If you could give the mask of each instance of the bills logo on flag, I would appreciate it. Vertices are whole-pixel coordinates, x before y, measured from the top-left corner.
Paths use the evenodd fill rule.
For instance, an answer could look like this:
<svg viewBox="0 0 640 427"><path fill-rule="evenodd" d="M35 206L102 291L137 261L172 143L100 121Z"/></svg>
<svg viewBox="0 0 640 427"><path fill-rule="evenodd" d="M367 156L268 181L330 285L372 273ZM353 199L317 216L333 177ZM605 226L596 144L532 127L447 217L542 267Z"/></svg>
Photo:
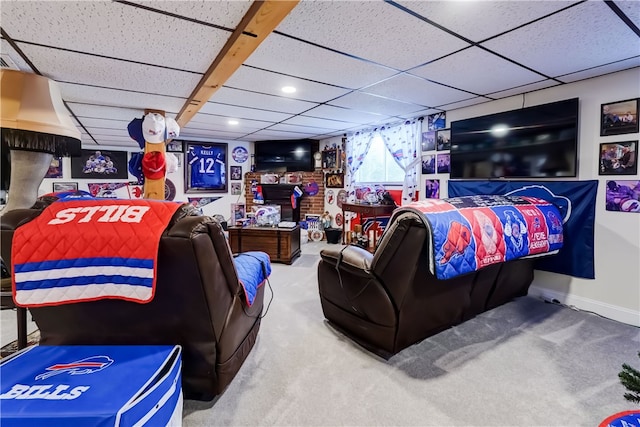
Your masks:
<svg viewBox="0 0 640 427"><path fill-rule="evenodd" d="M41 380L60 374L67 373L70 375L81 375L94 373L102 370L111 365L115 361L107 356L95 356L87 358L81 360L69 363L59 363L46 368L46 372L36 375L34 380Z"/></svg>

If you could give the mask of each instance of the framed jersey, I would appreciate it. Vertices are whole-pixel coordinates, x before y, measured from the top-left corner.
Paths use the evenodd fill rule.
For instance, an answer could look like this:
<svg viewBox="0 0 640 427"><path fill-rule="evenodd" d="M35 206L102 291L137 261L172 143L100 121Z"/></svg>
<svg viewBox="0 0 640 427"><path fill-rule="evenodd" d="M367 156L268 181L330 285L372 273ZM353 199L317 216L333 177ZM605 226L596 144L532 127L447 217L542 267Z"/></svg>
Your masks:
<svg viewBox="0 0 640 427"><path fill-rule="evenodd" d="M204 192L227 192L227 144L221 143L206 143L186 142L186 159L184 171L185 171L185 193Z"/></svg>

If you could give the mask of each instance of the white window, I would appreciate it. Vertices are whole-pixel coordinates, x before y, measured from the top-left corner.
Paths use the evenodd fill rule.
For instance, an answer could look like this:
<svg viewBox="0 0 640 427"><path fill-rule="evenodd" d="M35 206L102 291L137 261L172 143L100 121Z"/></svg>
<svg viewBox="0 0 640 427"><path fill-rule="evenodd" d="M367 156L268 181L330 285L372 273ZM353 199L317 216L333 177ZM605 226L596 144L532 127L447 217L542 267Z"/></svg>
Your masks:
<svg viewBox="0 0 640 427"><path fill-rule="evenodd" d="M405 174L403 170L394 160L392 156L388 151L381 136L376 134L372 141L369 149L361 166L357 172L355 181L359 184L373 183L374 184L386 184L403 185Z"/></svg>

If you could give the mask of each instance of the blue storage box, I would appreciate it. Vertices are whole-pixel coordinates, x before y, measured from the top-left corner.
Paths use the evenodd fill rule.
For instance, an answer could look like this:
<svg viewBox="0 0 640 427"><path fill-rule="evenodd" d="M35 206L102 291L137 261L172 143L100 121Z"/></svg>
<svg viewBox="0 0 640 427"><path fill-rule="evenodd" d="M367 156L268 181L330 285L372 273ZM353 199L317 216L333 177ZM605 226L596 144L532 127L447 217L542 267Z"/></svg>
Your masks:
<svg viewBox="0 0 640 427"><path fill-rule="evenodd" d="M152 426L181 425L182 416L181 361L181 348L177 346L33 346L0 362L0 423L3 427L16 426L122 426L145 425Z"/></svg>

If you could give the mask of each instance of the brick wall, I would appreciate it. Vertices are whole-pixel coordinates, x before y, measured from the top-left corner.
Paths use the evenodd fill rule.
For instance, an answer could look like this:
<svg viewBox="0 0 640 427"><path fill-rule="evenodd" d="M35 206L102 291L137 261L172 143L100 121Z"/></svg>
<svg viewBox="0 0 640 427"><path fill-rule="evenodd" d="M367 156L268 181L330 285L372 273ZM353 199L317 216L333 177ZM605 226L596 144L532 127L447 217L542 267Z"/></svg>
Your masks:
<svg viewBox="0 0 640 427"><path fill-rule="evenodd" d="M300 200L300 216L303 221L305 214L316 214L321 215L324 211L325 190L324 187L324 174L322 170L311 172L301 172L303 181L299 186L304 191L304 186L313 181L317 182L319 191L315 196L310 196L305 193ZM248 213L253 205L253 194L251 190L252 181L256 181L259 185L262 173L256 172L249 172L245 174L245 189L246 209Z"/></svg>

